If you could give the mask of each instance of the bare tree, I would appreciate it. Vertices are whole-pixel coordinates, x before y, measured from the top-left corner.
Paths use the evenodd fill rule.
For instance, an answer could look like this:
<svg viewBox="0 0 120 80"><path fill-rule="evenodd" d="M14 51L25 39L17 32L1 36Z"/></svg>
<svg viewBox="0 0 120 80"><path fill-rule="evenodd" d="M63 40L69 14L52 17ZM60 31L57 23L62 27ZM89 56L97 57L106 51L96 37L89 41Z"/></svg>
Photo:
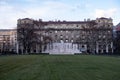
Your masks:
<svg viewBox="0 0 120 80"><path fill-rule="evenodd" d="M41 30L39 26L40 24L38 22L34 21L34 24L24 23L25 24L21 24L19 25L18 23L17 33L17 37L19 45L21 50L19 51L22 53L27 53L25 54L32 53L38 53L42 52L42 47L43 48L45 48L43 50L45 50L47 46L47 43L48 45L51 41L51 38L49 36L41 35L40 32ZM44 39L41 39L42 38Z"/></svg>

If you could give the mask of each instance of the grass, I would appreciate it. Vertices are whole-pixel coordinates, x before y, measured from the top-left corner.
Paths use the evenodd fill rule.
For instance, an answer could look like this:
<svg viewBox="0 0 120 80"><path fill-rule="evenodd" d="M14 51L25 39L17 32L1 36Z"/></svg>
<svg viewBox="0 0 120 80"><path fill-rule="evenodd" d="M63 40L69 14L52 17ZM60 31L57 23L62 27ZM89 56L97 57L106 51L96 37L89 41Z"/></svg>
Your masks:
<svg viewBox="0 0 120 80"><path fill-rule="evenodd" d="M109 56L103 56L85 55L48 55L18 55L14 56L0 56L0 80L119 80L120 78L120 58L119 56L115 57Z"/></svg>

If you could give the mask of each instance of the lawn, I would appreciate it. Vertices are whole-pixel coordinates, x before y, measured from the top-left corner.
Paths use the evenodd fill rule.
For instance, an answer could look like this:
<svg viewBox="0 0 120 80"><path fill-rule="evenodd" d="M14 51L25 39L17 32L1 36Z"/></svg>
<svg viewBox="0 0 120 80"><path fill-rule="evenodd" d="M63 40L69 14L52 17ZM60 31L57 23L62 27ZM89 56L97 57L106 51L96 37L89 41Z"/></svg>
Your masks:
<svg viewBox="0 0 120 80"><path fill-rule="evenodd" d="M0 56L0 80L120 80L120 56L103 56L85 55L17 55L15 56Z"/></svg>

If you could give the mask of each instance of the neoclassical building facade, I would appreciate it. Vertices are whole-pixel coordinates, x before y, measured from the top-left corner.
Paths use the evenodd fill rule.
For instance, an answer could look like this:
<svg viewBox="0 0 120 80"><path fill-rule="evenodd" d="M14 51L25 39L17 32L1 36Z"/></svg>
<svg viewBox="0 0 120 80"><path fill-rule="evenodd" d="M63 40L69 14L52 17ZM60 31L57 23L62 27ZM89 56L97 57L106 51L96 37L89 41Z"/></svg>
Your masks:
<svg viewBox="0 0 120 80"><path fill-rule="evenodd" d="M115 54L119 54L120 52L120 42L119 44L120 40L120 23L118 24L117 24L114 30L114 41L113 39L114 43L114 52Z"/></svg>
<svg viewBox="0 0 120 80"><path fill-rule="evenodd" d="M98 54L107 53L113 53L113 31L113 23L111 18L105 18L101 17L103 18L97 18L96 20L92 20L76 21L59 21L61 20L55 21L42 21L41 19L37 20L29 19L31 18L18 19L17 26L17 34L18 48L18 52L23 54L26 53L26 54L33 53L41 53L60 54L65 54L84 53Z"/></svg>
<svg viewBox="0 0 120 80"><path fill-rule="evenodd" d="M17 46L16 48L17 44L17 34L16 29L1 29L0 32L0 54L10 52L12 53L15 52L13 53L17 52Z"/></svg>

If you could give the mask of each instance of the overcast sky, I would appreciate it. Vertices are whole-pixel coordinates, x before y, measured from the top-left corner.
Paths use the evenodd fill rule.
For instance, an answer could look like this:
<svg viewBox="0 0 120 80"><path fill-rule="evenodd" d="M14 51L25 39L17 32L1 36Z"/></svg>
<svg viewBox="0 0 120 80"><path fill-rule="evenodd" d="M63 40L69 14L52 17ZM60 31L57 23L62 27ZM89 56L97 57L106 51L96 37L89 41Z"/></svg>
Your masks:
<svg viewBox="0 0 120 80"><path fill-rule="evenodd" d="M78 21L82 21L86 18L95 19L101 17L107 17L107 18L111 17L113 20L114 25L118 24L120 21L120 0L0 0L0 29L11 29L16 28L17 24L17 19L21 18L32 18L36 20L41 19L46 20L44 21L53 20L64 20L73 21L71 20Z"/></svg>

